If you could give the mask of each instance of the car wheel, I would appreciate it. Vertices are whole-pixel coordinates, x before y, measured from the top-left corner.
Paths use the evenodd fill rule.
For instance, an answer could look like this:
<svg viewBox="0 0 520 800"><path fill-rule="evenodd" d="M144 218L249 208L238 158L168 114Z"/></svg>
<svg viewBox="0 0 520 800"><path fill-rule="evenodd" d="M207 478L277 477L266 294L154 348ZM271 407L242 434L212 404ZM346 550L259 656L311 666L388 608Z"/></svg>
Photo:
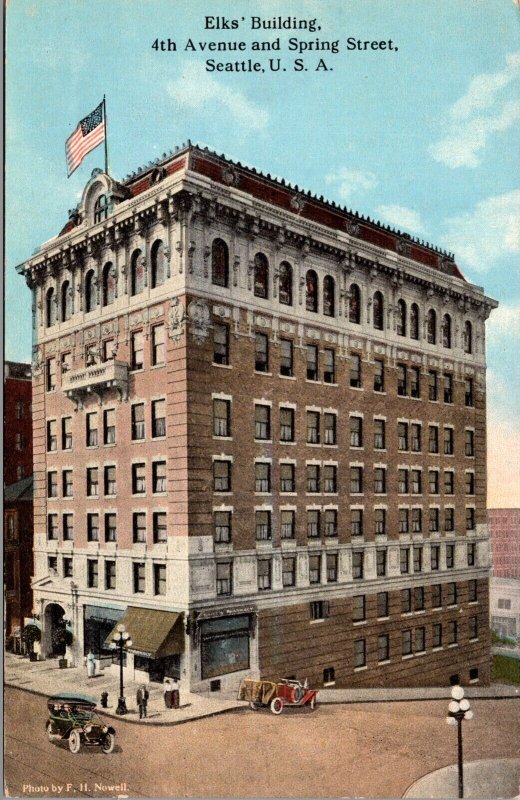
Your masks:
<svg viewBox="0 0 520 800"><path fill-rule="evenodd" d="M115 742L115 737L112 733L107 733L104 738L102 742L102 751L107 754L109 754L114 750Z"/></svg>
<svg viewBox="0 0 520 800"><path fill-rule="evenodd" d="M58 738L54 731L54 728L51 722L48 722L46 728L47 733L49 741L53 741L57 738Z"/></svg>
<svg viewBox="0 0 520 800"><path fill-rule="evenodd" d="M79 731L74 730L70 733L68 742L69 744L69 749L71 753L75 754L80 751L81 743L81 737Z"/></svg>
<svg viewBox="0 0 520 800"><path fill-rule="evenodd" d="M283 702L281 698L277 697L276 697L271 701L270 708L272 713L276 715L278 715L282 713L283 709Z"/></svg>
<svg viewBox="0 0 520 800"><path fill-rule="evenodd" d="M249 704L250 709L251 709L255 711L259 709L261 704L256 701L250 701Z"/></svg>
<svg viewBox="0 0 520 800"><path fill-rule="evenodd" d="M294 688L294 701L295 703L299 703L302 699L304 695L304 689L298 686Z"/></svg>

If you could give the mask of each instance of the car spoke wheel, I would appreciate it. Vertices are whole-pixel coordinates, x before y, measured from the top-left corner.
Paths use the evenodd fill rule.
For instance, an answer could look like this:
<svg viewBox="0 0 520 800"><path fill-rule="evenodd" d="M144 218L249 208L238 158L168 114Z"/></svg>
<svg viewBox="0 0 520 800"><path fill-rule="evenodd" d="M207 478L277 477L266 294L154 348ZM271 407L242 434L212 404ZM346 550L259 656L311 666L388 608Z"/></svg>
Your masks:
<svg viewBox="0 0 520 800"><path fill-rule="evenodd" d="M257 710L260 708L260 703L259 703L256 701L251 701L250 700L249 705L251 709L256 711Z"/></svg>
<svg viewBox="0 0 520 800"><path fill-rule="evenodd" d="M278 715L282 713L283 709L283 702L281 698L277 697L276 697L271 701L270 708L272 713L276 715Z"/></svg>
<svg viewBox="0 0 520 800"><path fill-rule="evenodd" d="M114 749L115 743L115 738L113 734L107 733L104 738L102 742L102 748L103 752L107 754L111 753Z"/></svg>
<svg viewBox="0 0 520 800"><path fill-rule="evenodd" d="M69 749L71 753L75 754L80 751L81 743L81 737L79 731L74 730L70 733L69 740Z"/></svg>

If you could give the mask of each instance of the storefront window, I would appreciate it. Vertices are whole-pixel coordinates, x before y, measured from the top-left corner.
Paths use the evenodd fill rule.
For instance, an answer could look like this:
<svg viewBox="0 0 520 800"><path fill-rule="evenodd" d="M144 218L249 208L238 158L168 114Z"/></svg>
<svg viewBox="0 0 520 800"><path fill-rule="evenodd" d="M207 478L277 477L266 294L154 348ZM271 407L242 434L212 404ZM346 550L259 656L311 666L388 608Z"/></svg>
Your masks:
<svg viewBox="0 0 520 800"><path fill-rule="evenodd" d="M241 615L236 617L208 620L201 622L201 657L202 679L206 679L225 674L248 669L250 664L249 659L249 615Z"/></svg>

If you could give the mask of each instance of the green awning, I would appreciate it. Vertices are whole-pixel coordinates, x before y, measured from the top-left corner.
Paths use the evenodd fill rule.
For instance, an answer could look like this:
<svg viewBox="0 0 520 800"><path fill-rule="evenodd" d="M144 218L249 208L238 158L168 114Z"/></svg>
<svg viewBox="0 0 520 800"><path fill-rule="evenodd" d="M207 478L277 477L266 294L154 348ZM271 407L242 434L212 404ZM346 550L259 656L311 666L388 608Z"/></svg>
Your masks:
<svg viewBox="0 0 520 800"><path fill-rule="evenodd" d="M149 657L160 658L172 655L178 655L184 652L184 630L182 622L182 612L170 612L138 607L128 607L124 615L116 624L104 643L109 646L117 632L118 625L123 624L130 635L132 644L128 651Z"/></svg>

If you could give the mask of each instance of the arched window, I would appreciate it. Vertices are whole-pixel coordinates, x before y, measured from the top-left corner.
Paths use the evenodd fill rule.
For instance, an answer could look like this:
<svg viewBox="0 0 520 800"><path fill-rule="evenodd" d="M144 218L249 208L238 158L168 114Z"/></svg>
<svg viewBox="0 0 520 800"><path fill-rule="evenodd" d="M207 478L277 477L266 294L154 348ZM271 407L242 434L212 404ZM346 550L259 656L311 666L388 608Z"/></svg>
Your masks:
<svg viewBox="0 0 520 800"><path fill-rule="evenodd" d="M410 310L410 335L412 339L419 340L419 309L417 303L412 303Z"/></svg>
<svg viewBox="0 0 520 800"><path fill-rule="evenodd" d="M93 270L90 270L87 274L85 278L85 313L91 312L95 308L96 304L96 293L95 274Z"/></svg>
<svg viewBox="0 0 520 800"><path fill-rule="evenodd" d="M293 273L291 265L285 261L280 264L279 271L279 302L282 304L291 306L293 302L292 295L293 289L292 285L293 277Z"/></svg>
<svg viewBox="0 0 520 800"><path fill-rule="evenodd" d="M106 306L114 302L115 298L115 293L116 281L112 262L108 262L103 266L102 281L102 305Z"/></svg>
<svg viewBox="0 0 520 800"><path fill-rule="evenodd" d="M397 335L402 336L406 336L406 304L404 300L400 299L397 304L397 322L396 329Z"/></svg>
<svg viewBox="0 0 520 800"><path fill-rule="evenodd" d="M262 298L268 298L269 274L269 264L265 255L261 253L256 253L254 261L254 296Z"/></svg>
<svg viewBox="0 0 520 800"><path fill-rule="evenodd" d="M356 324L360 324L361 318L361 297L358 285L352 284L349 290L349 321Z"/></svg>
<svg viewBox="0 0 520 800"><path fill-rule="evenodd" d="M384 305L383 296L381 292L378 291L374 293L373 300L373 327L378 330L384 330Z"/></svg>
<svg viewBox="0 0 520 800"><path fill-rule="evenodd" d="M72 314L72 293L69 281L67 280L62 284L61 289L61 318L63 322L69 320Z"/></svg>
<svg viewBox="0 0 520 800"><path fill-rule="evenodd" d="M142 251L138 249L133 252L131 259L131 295L133 296L142 292L144 288L144 267L142 261Z"/></svg>
<svg viewBox="0 0 520 800"><path fill-rule="evenodd" d="M466 321L464 328L464 352L470 354L472 353L472 325L470 321Z"/></svg>
<svg viewBox="0 0 520 800"><path fill-rule="evenodd" d="M223 287L228 287L229 279L229 253L227 245L222 239L218 238L212 242L212 284Z"/></svg>
<svg viewBox="0 0 520 800"><path fill-rule="evenodd" d="M325 276L323 284L323 312L325 316L335 317L335 280L330 276Z"/></svg>
<svg viewBox="0 0 520 800"><path fill-rule="evenodd" d="M442 343L443 347L447 348L451 348L451 318L449 314L445 314L443 319L442 328Z"/></svg>
<svg viewBox="0 0 520 800"><path fill-rule="evenodd" d="M437 324L436 313L434 309L429 309L427 317L427 339L428 343L432 344L436 344L437 332Z"/></svg>
<svg viewBox="0 0 520 800"><path fill-rule="evenodd" d="M107 218L112 208L111 200L108 194L101 194L95 202L94 207L94 223L97 223Z"/></svg>
<svg viewBox="0 0 520 800"><path fill-rule="evenodd" d="M55 290L51 286L46 294L46 326L49 327L55 324L57 320L56 316Z"/></svg>
<svg viewBox="0 0 520 800"><path fill-rule="evenodd" d="M151 250L151 287L154 288L162 285L165 280L165 267L164 246L162 240L156 240L153 244Z"/></svg>
<svg viewBox="0 0 520 800"><path fill-rule="evenodd" d="M318 308L318 280L317 273L313 270L308 270L306 276L306 309L313 312L317 312Z"/></svg>

